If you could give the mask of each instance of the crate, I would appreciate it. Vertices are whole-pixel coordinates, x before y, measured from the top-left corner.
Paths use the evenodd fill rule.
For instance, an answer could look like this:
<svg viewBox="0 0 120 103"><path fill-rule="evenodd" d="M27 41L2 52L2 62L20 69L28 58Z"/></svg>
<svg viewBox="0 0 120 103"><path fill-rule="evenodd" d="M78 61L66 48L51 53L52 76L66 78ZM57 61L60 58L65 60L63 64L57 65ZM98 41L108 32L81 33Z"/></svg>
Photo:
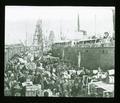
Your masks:
<svg viewBox="0 0 120 103"><path fill-rule="evenodd" d="M11 92L8 88L8 90L4 90L4 96L11 96Z"/></svg>
<svg viewBox="0 0 120 103"><path fill-rule="evenodd" d="M36 96L36 89L29 88L29 90L27 87L26 92L26 96Z"/></svg>
<svg viewBox="0 0 120 103"><path fill-rule="evenodd" d="M113 92L103 91L103 97L109 98L110 97L114 97L114 93Z"/></svg>
<svg viewBox="0 0 120 103"><path fill-rule="evenodd" d="M21 88L15 88L14 91L14 96L21 96Z"/></svg>
<svg viewBox="0 0 120 103"><path fill-rule="evenodd" d="M41 94L41 85L35 85L31 86L26 86L26 96L36 96L36 95L40 96Z"/></svg>
<svg viewBox="0 0 120 103"><path fill-rule="evenodd" d="M33 86L26 86L26 96L36 96L36 89L33 88Z"/></svg>

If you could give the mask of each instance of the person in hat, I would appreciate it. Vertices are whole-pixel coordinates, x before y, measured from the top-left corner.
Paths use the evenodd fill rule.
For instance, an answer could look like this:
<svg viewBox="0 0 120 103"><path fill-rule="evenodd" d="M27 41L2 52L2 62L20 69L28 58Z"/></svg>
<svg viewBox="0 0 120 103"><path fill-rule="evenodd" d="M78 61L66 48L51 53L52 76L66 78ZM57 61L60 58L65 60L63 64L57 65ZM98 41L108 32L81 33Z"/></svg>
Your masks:
<svg viewBox="0 0 120 103"><path fill-rule="evenodd" d="M71 95L74 97L78 96L80 92L79 84L74 82L74 85L72 86Z"/></svg>
<svg viewBox="0 0 120 103"><path fill-rule="evenodd" d="M98 66L98 71L97 76L98 80L102 80L102 76L103 72L101 68L99 67Z"/></svg>
<svg viewBox="0 0 120 103"><path fill-rule="evenodd" d="M44 89L48 89L49 88L48 85L49 87L47 79L45 76L43 81Z"/></svg>
<svg viewBox="0 0 120 103"><path fill-rule="evenodd" d="M11 96L11 92L8 86L5 85L4 88L4 95L7 96Z"/></svg>
<svg viewBox="0 0 120 103"><path fill-rule="evenodd" d="M46 90L44 93L44 97L48 97L49 95L49 94Z"/></svg>

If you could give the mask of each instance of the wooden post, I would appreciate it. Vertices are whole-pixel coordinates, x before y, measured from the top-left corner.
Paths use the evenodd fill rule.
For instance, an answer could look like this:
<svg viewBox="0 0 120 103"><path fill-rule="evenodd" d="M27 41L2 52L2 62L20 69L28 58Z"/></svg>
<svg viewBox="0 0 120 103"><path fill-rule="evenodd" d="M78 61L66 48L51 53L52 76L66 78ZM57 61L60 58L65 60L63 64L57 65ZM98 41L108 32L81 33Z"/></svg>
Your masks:
<svg viewBox="0 0 120 103"><path fill-rule="evenodd" d="M62 57L64 63L64 50L63 48Z"/></svg>
<svg viewBox="0 0 120 103"><path fill-rule="evenodd" d="M81 53L79 51L78 60L78 67L80 67L81 61Z"/></svg>

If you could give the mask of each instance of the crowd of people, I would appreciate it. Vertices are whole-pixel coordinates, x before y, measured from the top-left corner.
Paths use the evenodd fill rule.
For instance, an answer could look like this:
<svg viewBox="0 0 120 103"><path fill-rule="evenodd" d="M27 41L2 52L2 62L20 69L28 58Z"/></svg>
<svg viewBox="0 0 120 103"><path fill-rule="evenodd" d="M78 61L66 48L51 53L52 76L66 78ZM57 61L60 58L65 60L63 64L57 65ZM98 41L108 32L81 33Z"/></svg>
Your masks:
<svg viewBox="0 0 120 103"><path fill-rule="evenodd" d="M97 77L96 78L92 71L84 68L85 67L81 68L73 66L69 63L64 62L60 60L57 60L57 62L49 62L41 61L38 57L38 59L28 53L27 54L23 53L19 55L14 55L14 57L9 60L6 66L4 73L4 86L5 96L26 96L26 86L23 86L23 83L28 82L26 81L32 82L32 85L41 85L41 91L45 92L40 96L47 96L66 97L73 97L88 96L87 91L87 84L93 80L93 79L98 78L100 79L101 77L99 72ZM49 92L47 91L51 91L51 95ZM99 67L99 70L101 73L100 69ZM38 96L37 93L36 96ZM106 75L105 78L107 77Z"/></svg>
<svg viewBox="0 0 120 103"><path fill-rule="evenodd" d="M94 37L89 37L88 41L85 41L83 45L83 42L82 44L78 42L76 45L76 46L81 47L113 47L115 43L115 38L110 36L108 32L106 32L105 31L104 36L99 37L93 36ZM90 39L90 40L89 41L89 39Z"/></svg>

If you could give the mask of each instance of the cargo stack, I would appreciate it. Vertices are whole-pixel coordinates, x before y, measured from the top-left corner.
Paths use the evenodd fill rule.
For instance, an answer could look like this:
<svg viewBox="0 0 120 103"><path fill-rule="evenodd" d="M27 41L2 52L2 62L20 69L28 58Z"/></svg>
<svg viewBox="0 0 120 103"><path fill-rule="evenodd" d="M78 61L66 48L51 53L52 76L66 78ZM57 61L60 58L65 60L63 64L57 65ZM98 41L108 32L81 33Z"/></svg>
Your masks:
<svg viewBox="0 0 120 103"><path fill-rule="evenodd" d="M34 85L32 86L26 86L26 96L41 96L41 85Z"/></svg>

